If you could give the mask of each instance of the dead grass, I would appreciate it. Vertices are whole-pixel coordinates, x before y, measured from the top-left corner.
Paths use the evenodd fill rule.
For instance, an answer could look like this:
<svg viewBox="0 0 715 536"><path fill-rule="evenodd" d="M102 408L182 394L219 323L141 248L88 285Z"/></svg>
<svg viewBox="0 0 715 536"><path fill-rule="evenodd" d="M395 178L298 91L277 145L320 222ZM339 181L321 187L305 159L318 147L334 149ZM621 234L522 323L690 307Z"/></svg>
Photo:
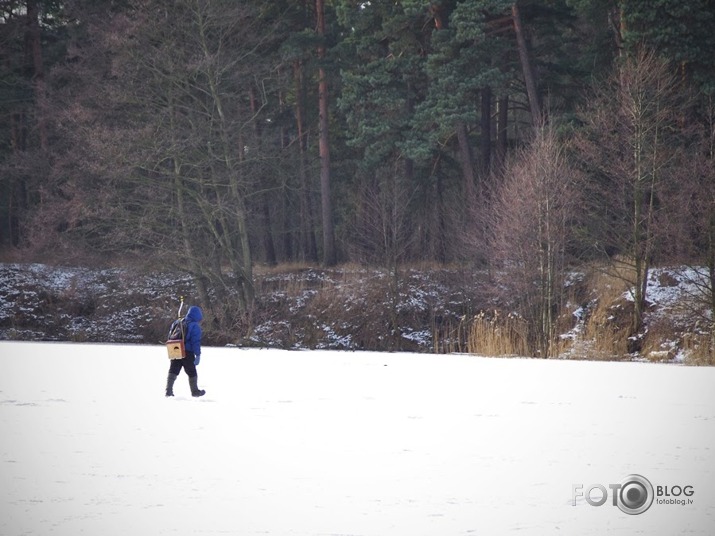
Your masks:
<svg viewBox="0 0 715 536"><path fill-rule="evenodd" d="M501 315L497 310L489 314L482 312L473 318L469 327L468 340L468 349L470 353L479 355L500 356L528 356L532 354L529 348L528 339L528 326L522 318L514 315Z"/></svg>
<svg viewBox="0 0 715 536"><path fill-rule="evenodd" d="M204 323L207 345L274 346L288 348L335 348L359 350L464 353L498 356L537 356L530 342L530 330L523 318L494 312L489 290L491 283L486 273L448 267L421 269L417 266L401 267L397 282L386 270L350 265L327 269L297 264L257 268L255 280L257 299L254 309L246 313L226 302L219 311L207 311L209 318L215 316L218 320ZM80 279L70 281L62 291L47 292L34 273L24 279L18 267L5 268L7 282L0 294L17 312L0 323L6 337L48 338L121 342L157 342L163 339L176 310L175 295L192 296L192 281L184 276L175 285L153 275L143 283L141 274L114 270L96 277L87 289ZM561 311L557 333L570 333L549 354L578 359L628 359L632 304L624 295L628 289L625 271L617 275L594 269L569 287L569 305ZM639 354L654 361L671 361L678 350L686 355L685 363L697 365L715 365L715 345L704 322L696 326L692 316L680 311L676 302L665 309L652 307ZM576 321L572 312L581 304L586 313ZM115 318L125 317L131 321L117 324ZM673 322L672 310L676 312L680 322ZM123 328L134 323L136 327L128 332ZM103 291L90 291L99 284Z"/></svg>
<svg viewBox="0 0 715 536"><path fill-rule="evenodd" d="M690 365L703 366L711 366L715 365L715 334L699 333L691 333L684 336L680 346L686 357L685 362Z"/></svg>
<svg viewBox="0 0 715 536"><path fill-rule="evenodd" d="M650 322L647 331L644 336L641 351L642 355L652 362L671 361L675 358L675 349L677 341L681 338L680 332L670 320L665 318L660 318Z"/></svg>
<svg viewBox="0 0 715 536"><path fill-rule="evenodd" d="M469 352L469 334L471 330L471 320L465 316L458 318L433 318L431 324L431 328L433 352L438 354L459 353Z"/></svg>
<svg viewBox="0 0 715 536"><path fill-rule="evenodd" d="M596 359L620 359L628 353L631 318L633 304L622 297L629 289L628 281L632 271L632 267L626 263L617 263L607 269L600 266L592 267L585 284L589 290L590 295L595 297L585 320L582 338L589 341L589 358Z"/></svg>

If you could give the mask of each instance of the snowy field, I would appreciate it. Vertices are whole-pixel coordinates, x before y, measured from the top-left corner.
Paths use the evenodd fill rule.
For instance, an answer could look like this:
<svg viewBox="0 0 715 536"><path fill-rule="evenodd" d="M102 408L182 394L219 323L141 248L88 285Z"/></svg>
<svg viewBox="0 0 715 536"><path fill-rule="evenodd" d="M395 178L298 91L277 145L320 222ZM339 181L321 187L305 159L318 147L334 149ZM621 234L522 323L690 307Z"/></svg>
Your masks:
<svg viewBox="0 0 715 536"><path fill-rule="evenodd" d="M178 378L173 399L163 397L168 362L162 346L0 342L0 535L39 535L368 535L372 536L541 535L635 535L713 534L715 530L715 369L653 364L499 359L453 356L205 348L199 368L199 383L208 395L192 400L184 373ZM578 493L574 504L574 483L584 491L599 483L607 490L632 472L644 476L662 493L645 513L629 516L608 500L601 506L592 506ZM588 497L598 503L598 489Z"/></svg>

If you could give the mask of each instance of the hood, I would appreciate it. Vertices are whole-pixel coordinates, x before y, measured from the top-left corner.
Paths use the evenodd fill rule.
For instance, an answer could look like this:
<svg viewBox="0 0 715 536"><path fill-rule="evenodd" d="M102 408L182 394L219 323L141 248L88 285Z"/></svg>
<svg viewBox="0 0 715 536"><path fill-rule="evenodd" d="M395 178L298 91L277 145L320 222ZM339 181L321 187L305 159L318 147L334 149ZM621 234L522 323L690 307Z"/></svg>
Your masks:
<svg viewBox="0 0 715 536"><path fill-rule="evenodd" d="M196 306L191 306L188 311L186 316L187 320L197 322L201 321L203 319L203 315L200 307Z"/></svg>

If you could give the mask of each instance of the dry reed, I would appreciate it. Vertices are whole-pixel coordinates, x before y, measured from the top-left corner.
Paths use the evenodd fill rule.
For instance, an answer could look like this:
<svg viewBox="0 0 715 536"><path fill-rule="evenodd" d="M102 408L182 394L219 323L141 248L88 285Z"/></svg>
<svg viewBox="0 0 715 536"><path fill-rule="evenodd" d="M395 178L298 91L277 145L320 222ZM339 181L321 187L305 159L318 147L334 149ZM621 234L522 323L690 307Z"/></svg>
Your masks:
<svg viewBox="0 0 715 536"><path fill-rule="evenodd" d="M473 354L496 356L527 356L532 354L529 347L528 336L528 327L526 321L517 315L511 314L504 316L495 310L492 316L482 311L473 319L469 328L467 347L469 352Z"/></svg>

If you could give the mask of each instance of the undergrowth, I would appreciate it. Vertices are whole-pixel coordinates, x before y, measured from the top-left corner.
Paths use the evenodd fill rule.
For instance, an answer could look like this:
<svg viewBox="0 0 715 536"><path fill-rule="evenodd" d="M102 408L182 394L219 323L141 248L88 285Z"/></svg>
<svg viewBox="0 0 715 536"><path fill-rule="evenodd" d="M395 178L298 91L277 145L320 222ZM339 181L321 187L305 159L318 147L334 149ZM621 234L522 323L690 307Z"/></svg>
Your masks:
<svg viewBox="0 0 715 536"><path fill-rule="evenodd" d="M494 299L493 284L488 273L451 267L403 267L398 272L352 265L328 269L299 265L255 269L256 302L250 311L240 311L227 302L214 309L205 307L206 319L204 323L205 344L265 347L449 353L468 353L490 356L537 356L529 344L529 330L524 319L504 308ZM48 266L14 264L0 266L0 339L159 343L166 335L169 323L176 317L179 296L185 296L188 304L199 303L191 278L184 274L141 273L125 269L102 270L53 268ZM558 314L558 337L553 343L553 357L580 359L624 359L641 358L653 361L678 361L699 365L714 365L712 325L706 315L692 321L693 304L649 305L642 332L630 333L632 307L624 275L595 270L571 278L579 284L570 284L568 297ZM678 282L669 274L659 274L660 285L674 285Z"/></svg>

